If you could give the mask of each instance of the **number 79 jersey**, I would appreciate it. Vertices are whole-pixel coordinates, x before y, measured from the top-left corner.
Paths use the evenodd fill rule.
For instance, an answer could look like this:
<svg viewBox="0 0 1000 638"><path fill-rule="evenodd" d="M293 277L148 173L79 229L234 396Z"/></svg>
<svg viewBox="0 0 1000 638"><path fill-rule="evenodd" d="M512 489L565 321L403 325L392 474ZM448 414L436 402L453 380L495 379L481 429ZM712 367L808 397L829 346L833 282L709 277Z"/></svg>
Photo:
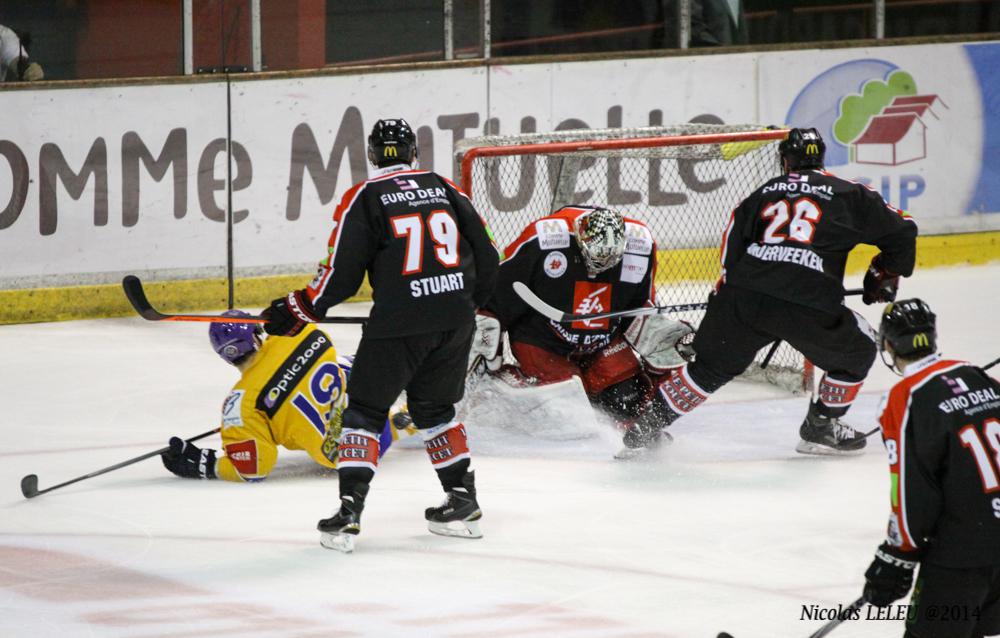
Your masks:
<svg viewBox="0 0 1000 638"><path fill-rule="evenodd" d="M475 309L487 301L494 285L500 256L482 220L466 195L446 179L430 171L413 170L402 164L378 169L374 177L347 190L336 210L327 259L320 263L319 272L306 289L317 310L321 312L355 294L366 272L373 290L373 307L364 333L367 338L407 336L453 329L473 321Z"/></svg>
<svg viewBox="0 0 1000 638"><path fill-rule="evenodd" d="M1000 566L1000 384L982 370L963 361L945 360L934 354L906 367L904 379L891 388L878 417L890 463L891 513L888 528L888 542L905 551L921 552L923 561L954 568Z"/></svg>
<svg viewBox="0 0 1000 638"><path fill-rule="evenodd" d="M786 174L770 180L749 196L734 211L723 233L721 281L831 313L838 313L843 299L843 277L848 254L858 244L876 245L882 252L883 267L896 275L909 276L914 268L917 226L908 214L885 203L878 193L862 184L843 179L822 170L807 170Z"/></svg>

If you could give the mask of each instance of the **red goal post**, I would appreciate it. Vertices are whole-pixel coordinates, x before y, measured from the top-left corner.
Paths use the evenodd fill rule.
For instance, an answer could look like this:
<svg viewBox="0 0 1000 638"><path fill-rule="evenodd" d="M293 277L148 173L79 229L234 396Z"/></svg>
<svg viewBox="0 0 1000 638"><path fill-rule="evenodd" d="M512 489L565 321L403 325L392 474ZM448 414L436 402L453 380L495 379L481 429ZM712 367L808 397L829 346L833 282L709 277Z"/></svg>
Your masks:
<svg viewBox="0 0 1000 638"><path fill-rule="evenodd" d="M463 139L456 147L456 159L461 161L460 183L490 226L501 249L511 243L527 224L567 204L603 205L648 224L657 242L657 300L661 305L705 302L720 274L719 253L722 233L735 205L768 179L780 174L776 144L787 136L787 129L769 129L755 124L733 125L686 124L677 126L567 131ZM813 368L797 351L782 343L765 371L759 368L767 350L762 350L745 376L766 381L795 392L811 391ZM697 325L704 311L693 311L678 316Z"/></svg>

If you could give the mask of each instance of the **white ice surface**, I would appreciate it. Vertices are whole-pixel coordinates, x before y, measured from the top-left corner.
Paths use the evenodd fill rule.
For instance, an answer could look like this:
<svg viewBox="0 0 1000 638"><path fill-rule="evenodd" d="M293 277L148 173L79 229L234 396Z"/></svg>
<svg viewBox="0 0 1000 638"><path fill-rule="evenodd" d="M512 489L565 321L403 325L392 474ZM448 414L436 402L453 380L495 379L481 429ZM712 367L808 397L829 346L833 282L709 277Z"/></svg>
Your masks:
<svg viewBox="0 0 1000 638"><path fill-rule="evenodd" d="M422 510L443 496L422 449L403 446L389 450L375 479L354 555L342 555L320 547L314 525L337 505L336 476L318 471L304 454L284 451L274 476L257 485L183 480L170 475L153 459L25 501L19 492L20 477L37 472L41 489L160 447L171 434L189 436L210 429L236 372L210 352L204 324L152 323L133 318L0 327L0 389L4 410L0 438L0 636L118 637L521 636L711 637L725 629L738 638L807 636L823 623L801 619L803 606L845 604L860 595L863 572L884 532L888 508L885 454L876 440L860 458L813 458L793 452L806 402L755 385L732 384L672 428L676 444L646 462L613 462L614 437L538 443L521 434L482 436L471 430L485 539L436 538L426 531ZM922 271L903 284L903 296L922 296L938 314L944 353L982 363L1000 356L995 317L1000 316L1000 265ZM895 378L878 362L851 416L855 425L870 430L879 396ZM902 635L900 621L864 620L838 627L837 638ZM332 329L340 351L352 352L359 336L356 327ZM851 303L876 323L878 310ZM362 314L363 305L337 309Z"/></svg>

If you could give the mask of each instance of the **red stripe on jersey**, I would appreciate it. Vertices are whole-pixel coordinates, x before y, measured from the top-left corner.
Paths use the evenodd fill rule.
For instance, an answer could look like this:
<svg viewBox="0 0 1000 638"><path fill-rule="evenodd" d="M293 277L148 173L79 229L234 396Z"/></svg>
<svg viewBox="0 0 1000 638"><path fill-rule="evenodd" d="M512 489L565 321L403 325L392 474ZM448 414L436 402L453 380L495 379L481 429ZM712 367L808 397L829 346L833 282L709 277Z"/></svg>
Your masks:
<svg viewBox="0 0 1000 638"><path fill-rule="evenodd" d="M966 364L963 362L951 360L939 360L902 379L890 390L883 410L878 419L887 449L892 445L896 450L896 456L890 460L890 473L899 477L892 484L892 489L897 490L891 496L891 508L899 524L900 538L902 542L901 549L909 551L919 548L910 532L906 511L905 465L902 461L906 458L906 441L905 434L913 392L936 376Z"/></svg>
<svg viewBox="0 0 1000 638"><path fill-rule="evenodd" d="M425 448L432 464L435 469L441 469L454 464L463 459L470 458L466 431L463 423L454 422L430 430L425 432Z"/></svg>
<svg viewBox="0 0 1000 638"><path fill-rule="evenodd" d="M346 468L350 467L365 468L376 471L378 463L380 446L378 436L366 430L354 429L343 429L338 445L338 468Z"/></svg>
<svg viewBox="0 0 1000 638"><path fill-rule="evenodd" d="M442 179L448 184L456 191L471 203L471 199L468 194L467 194L455 183L449 179L442 176L438 176Z"/></svg>
<svg viewBox="0 0 1000 638"><path fill-rule="evenodd" d="M570 236L572 237L573 233L573 221L574 217L569 218L562 214L554 214L531 222L522 232L519 237L506 247L503 254L504 261L509 260L515 256L522 246L537 238L537 231L538 225L550 220L560 220L567 223ZM561 212L567 209L560 209ZM583 209L573 209L579 211Z"/></svg>
<svg viewBox="0 0 1000 638"><path fill-rule="evenodd" d="M725 282L726 276L726 269L725 265L728 248L728 243L735 220L735 215L736 209L733 209L722 235L722 240L720 248L720 256L721 272L720 277L716 285L716 290Z"/></svg>

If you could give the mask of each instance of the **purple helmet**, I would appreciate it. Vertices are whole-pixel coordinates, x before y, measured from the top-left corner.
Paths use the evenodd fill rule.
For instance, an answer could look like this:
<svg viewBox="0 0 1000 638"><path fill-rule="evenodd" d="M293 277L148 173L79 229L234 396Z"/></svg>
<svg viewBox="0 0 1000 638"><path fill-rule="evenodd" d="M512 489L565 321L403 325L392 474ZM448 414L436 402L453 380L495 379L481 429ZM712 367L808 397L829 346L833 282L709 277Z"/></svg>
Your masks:
<svg viewBox="0 0 1000 638"><path fill-rule="evenodd" d="M218 355L228 362L235 365L248 355L258 350L262 342L262 328L260 324L250 323L227 323L212 323L209 328L209 337L213 348ZM244 317L253 317L248 313L239 310L234 309L223 312L223 316Z"/></svg>

